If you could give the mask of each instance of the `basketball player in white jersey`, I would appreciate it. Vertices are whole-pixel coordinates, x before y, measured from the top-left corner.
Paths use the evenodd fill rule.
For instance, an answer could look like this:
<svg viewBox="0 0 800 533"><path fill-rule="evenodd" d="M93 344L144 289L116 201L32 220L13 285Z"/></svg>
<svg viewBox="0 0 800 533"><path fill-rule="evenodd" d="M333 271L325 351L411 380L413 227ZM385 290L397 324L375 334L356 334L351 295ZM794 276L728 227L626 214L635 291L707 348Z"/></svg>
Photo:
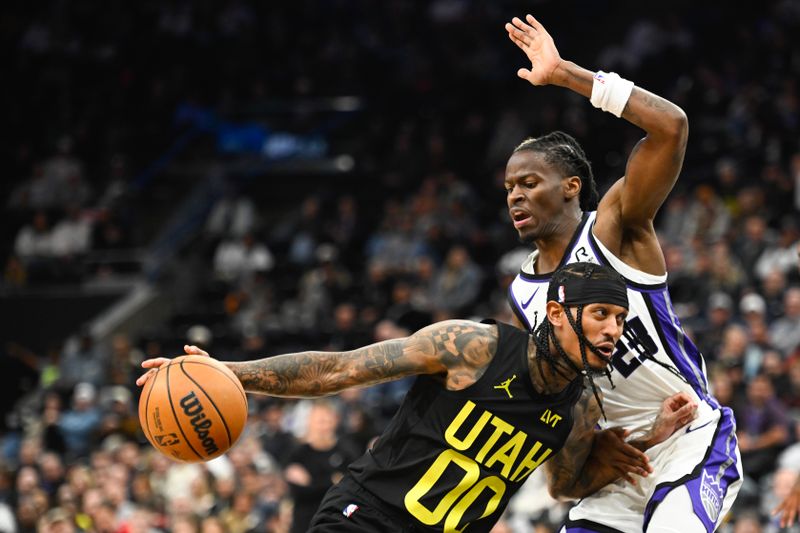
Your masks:
<svg viewBox="0 0 800 533"><path fill-rule="evenodd" d="M560 265L583 260L612 266L626 279L630 310L623 336L611 357L613 368L608 379L595 380L602 390L605 419L600 421L604 432L594 432L548 464L548 484L555 497L584 498L571 510L561 532L699 532L716 530L730 508L741 486L742 474L732 412L709 394L703 357L684 333L668 296L665 260L652 222L675 182L683 162L688 133L687 117L678 106L612 73L591 72L561 58L552 38L537 20L528 14L525 21L517 18L505 26L510 38L529 57L531 69L520 69L517 75L533 84L563 86L589 99L594 106L617 115L644 130L646 134L630 154L625 173L599 201L590 166L581 147L569 135L558 132L525 141L517 147L507 163L505 182L509 212L521 239L536 246L509 289L509 300L521 327L533 331L544 318L548 279ZM605 463L602 443L614 441L611 428L629 428L631 440L642 434L655 417L662 401L677 392L687 392L698 404L697 419L664 442L646 450L653 472L632 485Z"/></svg>

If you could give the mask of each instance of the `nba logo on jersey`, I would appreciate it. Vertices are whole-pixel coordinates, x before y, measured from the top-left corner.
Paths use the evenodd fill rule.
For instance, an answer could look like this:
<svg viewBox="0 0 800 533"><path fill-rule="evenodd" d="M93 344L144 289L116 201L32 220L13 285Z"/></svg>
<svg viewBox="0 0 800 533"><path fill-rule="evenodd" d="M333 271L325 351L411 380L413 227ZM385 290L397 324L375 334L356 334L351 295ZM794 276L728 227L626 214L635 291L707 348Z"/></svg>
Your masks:
<svg viewBox="0 0 800 533"><path fill-rule="evenodd" d="M350 518L359 508L359 506L355 504L349 504L342 512L345 517Z"/></svg>
<svg viewBox="0 0 800 533"><path fill-rule="evenodd" d="M722 491L719 484L719 480L716 479L703 470L700 492L702 503L706 513L712 522L716 522L722 505Z"/></svg>

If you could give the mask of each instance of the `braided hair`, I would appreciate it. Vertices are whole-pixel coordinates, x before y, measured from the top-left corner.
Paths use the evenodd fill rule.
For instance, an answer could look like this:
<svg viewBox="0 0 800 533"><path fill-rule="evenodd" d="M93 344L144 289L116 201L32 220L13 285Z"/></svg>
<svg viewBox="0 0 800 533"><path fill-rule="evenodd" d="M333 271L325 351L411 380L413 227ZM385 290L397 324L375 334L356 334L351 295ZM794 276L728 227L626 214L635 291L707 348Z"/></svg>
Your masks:
<svg viewBox="0 0 800 533"><path fill-rule="evenodd" d="M577 374L587 376L594 395L597 401L604 419L607 419L597 387L594 381L594 376L605 376L613 388L615 387L611 375L610 369L608 365L602 370L596 370L589 365L586 352L587 348L603 360L610 364L609 358L600 352L583 334L582 319L584 304L576 305L577 317L573 318L566 305L562 304L566 310L565 314L578 339L582 362L582 369L578 367L569 357L556 336L554 327L548 319L543 320L533 333L536 349L536 361L541 375L543 362L547 364L552 372L568 380L572 378L566 374L560 362L564 363ZM621 277L618 273L606 267L590 263L571 263L562 267L554 273L550 283L562 285L570 278L577 278L620 281ZM553 354L550 349L550 340L555 347L558 354Z"/></svg>
<svg viewBox="0 0 800 533"><path fill-rule="evenodd" d="M530 138L526 139L516 147L512 153L516 153L523 150L527 150L542 153L548 163L552 165L566 176L578 176L581 181L581 189L579 199L579 204L582 211L592 211L596 209L599 201L599 195L591 166L584 151L578 142L570 135L561 131L556 131L537 138Z"/></svg>

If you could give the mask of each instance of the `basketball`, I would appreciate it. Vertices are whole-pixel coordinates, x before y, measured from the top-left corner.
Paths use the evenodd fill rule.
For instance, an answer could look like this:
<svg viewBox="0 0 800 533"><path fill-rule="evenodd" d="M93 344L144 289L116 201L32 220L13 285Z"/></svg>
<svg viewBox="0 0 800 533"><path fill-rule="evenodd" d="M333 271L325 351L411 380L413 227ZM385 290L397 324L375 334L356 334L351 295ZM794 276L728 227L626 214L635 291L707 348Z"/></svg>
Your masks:
<svg viewBox="0 0 800 533"><path fill-rule="evenodd" d="M144 386L139 402L139 418L145 436L155 448L172 459L183 462L201 462L218 457L230 449L240 436L247 418L248 407L246 395L239 381L232 371L223 364L209 357L189 355L178 357L160 367Z"/></svg>

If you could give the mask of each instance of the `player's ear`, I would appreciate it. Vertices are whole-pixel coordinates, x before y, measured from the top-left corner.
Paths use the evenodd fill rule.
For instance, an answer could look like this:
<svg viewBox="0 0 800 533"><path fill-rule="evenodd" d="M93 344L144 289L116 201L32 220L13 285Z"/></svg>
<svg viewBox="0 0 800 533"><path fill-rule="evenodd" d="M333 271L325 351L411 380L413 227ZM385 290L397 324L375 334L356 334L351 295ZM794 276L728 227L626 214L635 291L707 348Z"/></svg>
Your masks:
<svg viewBox="0 0 800 533"><path fill-rule="evenodd" d="M570 176L563 179L562 182L564 197L568 200L573 198L579 196L582 187L582 183L581 179L577 176Z"/></svg>
<svg viewBox="0 0 800 533"><path fill-rule="evenodd" d="M546 306L546 310L547 318L555 328L561 327L566 319L564 315L564 308L557 302L552 300L547 302Z"/></svg>

